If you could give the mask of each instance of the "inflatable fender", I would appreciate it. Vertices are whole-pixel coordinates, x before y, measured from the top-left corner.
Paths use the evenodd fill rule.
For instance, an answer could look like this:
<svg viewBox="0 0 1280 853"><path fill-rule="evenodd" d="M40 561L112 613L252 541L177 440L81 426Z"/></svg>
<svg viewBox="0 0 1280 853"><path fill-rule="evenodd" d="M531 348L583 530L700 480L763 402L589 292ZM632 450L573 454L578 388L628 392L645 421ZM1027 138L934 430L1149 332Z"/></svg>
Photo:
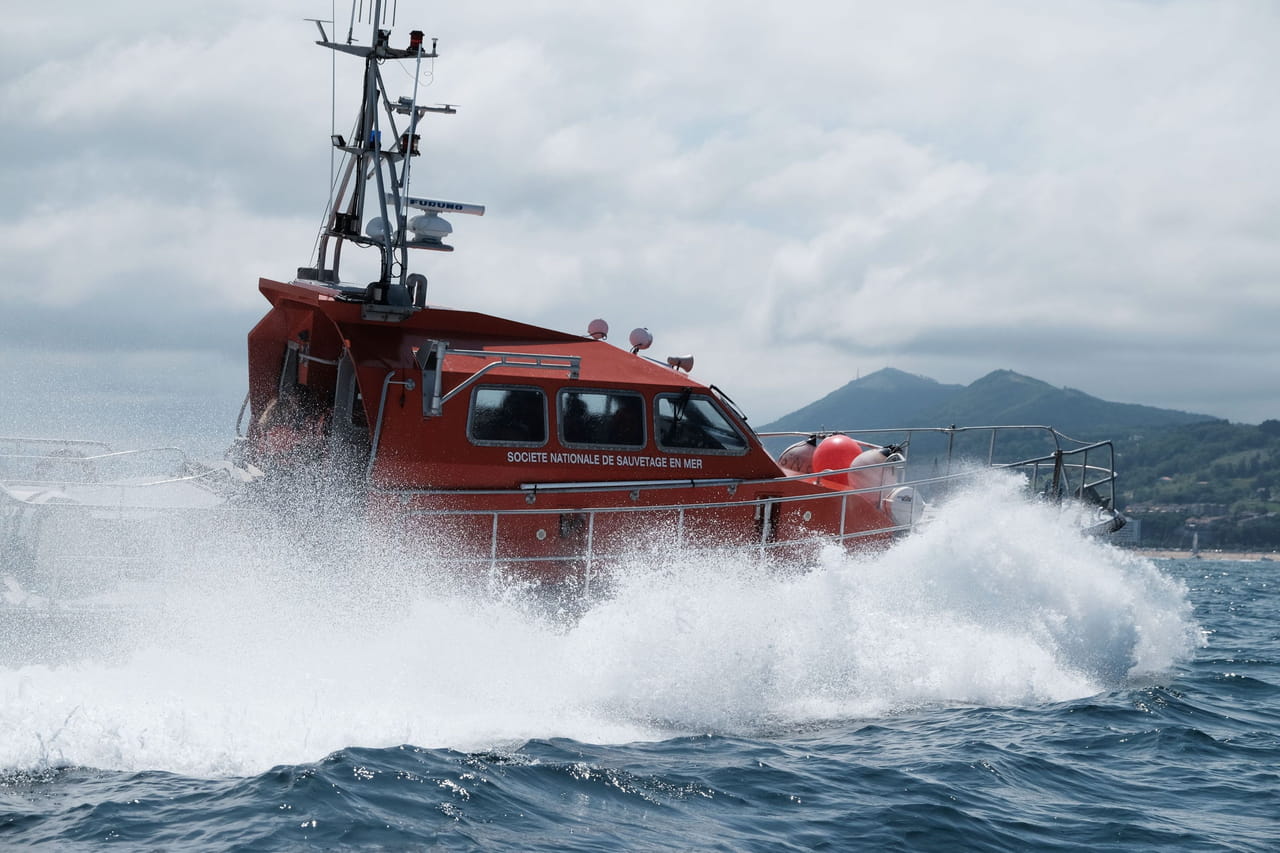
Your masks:
<svg viewBox="0 0 1280 853"><path fill-rule="evenodd" d="M796 443L788 447L779 455L777 460L780 467L801 474L809 474L813 472L813 459L818 445L817 436L811 436L807 439Z"/></svg>
<svg viewBox="0 0 1280 853"><path fill-rule="evenodd" d="M837 470L851 467L853 460L866 450L864 445L844 434L834 434L827 437L817 444L811 459L811 472L820 474L825 471ZM850 484L846 474L840 474L823 477L824 484L839 489L849 488Z"/></svg>
<svg viewBox="0 0 1280 853"><path fill-rule="evenodd" d="M849 481L852 486L862 488L893 486L898 482L899 472L898 467L880 467L861 472L850 472ZM905 457L892 446L873 447L862 452L849 463L848 467L861 468L905 461Z"/></svg>
<svg viewBox="0 0 1280 853"><path fill-rule="evenodd" d="M889 492L885 504L895 524L902 526L913 526L922 520L925 509L925 502L915 489L909 486L900 486Z"/></svg>

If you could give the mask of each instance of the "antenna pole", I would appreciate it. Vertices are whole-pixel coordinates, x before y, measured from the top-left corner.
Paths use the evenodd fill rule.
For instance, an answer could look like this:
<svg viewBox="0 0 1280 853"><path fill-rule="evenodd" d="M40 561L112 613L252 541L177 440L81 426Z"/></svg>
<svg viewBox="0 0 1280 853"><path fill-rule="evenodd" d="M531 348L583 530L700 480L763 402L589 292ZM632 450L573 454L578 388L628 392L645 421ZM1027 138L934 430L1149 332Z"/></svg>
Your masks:
<svg viewBox="0 0 1280 853"><path fill-rule="evenodd" d="M380 28L383 0L371 0L372 35L371 49L366 58L364 102L362 106L361 129L362 141L361 170L366 175L371 167L376 179L379 216L386 226L378 242L381 256L379 282L389 282L392 262L392 241L393 231L387 212L383 171L383 155L378 117L380 97L377 67L379 55L386 42L384 31ZM357 181L355 191L359 200L356 209L358 217L357 224L363 219L366 194L363 181Z"/></svg>
<svg viewBox="0 0 1280 853"><path fill-rule="evenodd" d="M400 246L401 262L400 279L402 284L406 282L408 273L407 266L408 247L406 242L407 212L403 198L408 196L410 167L419 117L417 102L420 80L423 49L419 44L415 65L414 85L410 108L410 119L406 144L403 151L402 174L400 184L401 198L397 200L398 242Z"/></svg>
<svg viewBox="0 0 1280 853"><path fill-rule="evenodd" d="M319 45L365 60L362 97L351 139L336 133L333 125L336 94L331 97L331 143L345 158L336 177L331 159L330 200L316 246L316 267L299 269L299 278L340 286L339 269L342 246L346 241L368 250L376 246L381 257L378 278L366 287L365 310L375 319L398 319L421 307L421 276L409 274L409 248L451 252L454 248L442 241L452 232L452 224L438 216L439 212L484 215L484 206L408 195L412 166L409 159L419 153L416 138L426 112L455 113L453 105L422 106L417 103L423 89L422 60L436 57L436 39L425 49L422 30L413 30L406 48L390 46L391 31L383 22L398 11L398 0L368 0L370 19L364 20L364 0L352 0L352 14L347 45L332 41L321 25ZM402 61L415 60L412 96L390 100L380 68L386 60ZM360 23L370 23L372 36L369 46L351 43L358 8ZM407 132L401 133L399 115L408 114ZM410 220L410 208L421 209L423 214ZM384 146L383 129L390 135Z"/></svg>

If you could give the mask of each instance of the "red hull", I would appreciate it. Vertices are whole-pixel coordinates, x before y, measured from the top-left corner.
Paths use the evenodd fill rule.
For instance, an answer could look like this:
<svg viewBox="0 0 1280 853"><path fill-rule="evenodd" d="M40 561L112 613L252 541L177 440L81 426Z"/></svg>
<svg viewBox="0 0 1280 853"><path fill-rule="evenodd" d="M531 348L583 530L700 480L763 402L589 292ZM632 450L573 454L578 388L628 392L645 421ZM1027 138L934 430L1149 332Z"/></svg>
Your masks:
<svg viewBox="0 0 1280 853"><path fill-rule="evenodd" d="M287 284L263 279L260 287L274 307L249 335L251 425L248 431L250 454L270 465L266 416L279 396L304 395L313 403L307 432L325 435L308 464L355 483L373 516L466 560L520 564L535 572L556 574L620 560L642 544L662 543L684 548L743 547L792 556L830 540L884 540L895 522L880 506L880 493L841 494L815 477L801 478L779 467L741 417L716 392L680 372L607 343L476 313L427 307L395 323L363 319L360 303L340 301L328 285L303 281ZM644 414L640 431L624 445L570 435L565 396L633 400ZM536 436L478 438L477 407L487 389L494 394L514 390L545 402L533 415ZM671 419L662 415L681 401L719 429L719 447L671 445ZM443 357L430 364L423 355L447 341ZM432 413L432 395L446 400ZM544 359L549 365L529 366L529 359Z"/></svg>

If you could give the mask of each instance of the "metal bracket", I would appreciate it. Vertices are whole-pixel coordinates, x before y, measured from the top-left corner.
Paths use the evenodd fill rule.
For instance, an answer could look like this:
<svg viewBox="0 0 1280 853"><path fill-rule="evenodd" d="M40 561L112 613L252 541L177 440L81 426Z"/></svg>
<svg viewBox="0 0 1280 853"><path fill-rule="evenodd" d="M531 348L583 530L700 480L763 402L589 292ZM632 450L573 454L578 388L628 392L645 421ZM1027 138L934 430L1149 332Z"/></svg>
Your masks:
<svg viewBox="0 0 1280 853"><path fill-rule="evenodd" d="M476 382L485 374L500 366L567 371L569 380L575 380L579 377L580 356L546 355L547 354L451 349L447 341L432 340L417 351L416 356L419 366L423 372L423 417L436 417L442 415L443 405ZM485 365L461 382L447 393L443 393L442 387L444 358L447 354L490 359L497 359Z"/></svg>

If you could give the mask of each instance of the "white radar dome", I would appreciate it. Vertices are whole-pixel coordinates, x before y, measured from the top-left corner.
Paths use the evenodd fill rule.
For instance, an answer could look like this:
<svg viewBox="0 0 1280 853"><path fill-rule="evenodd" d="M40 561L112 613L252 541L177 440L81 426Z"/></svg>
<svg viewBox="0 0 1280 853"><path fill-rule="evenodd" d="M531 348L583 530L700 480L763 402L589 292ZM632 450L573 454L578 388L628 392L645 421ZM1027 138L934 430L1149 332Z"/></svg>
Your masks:
<svg viewBox="0 0 1280 853"><path fill-rule="evenodd" d="M439 241L451 234L453 230L452 225L433 211L414 217L408 221L408 226L417 239Z"/></svg>
<svg viewBox="0 0 1280 853"><path fill-rule="evenodd" d="M632 352L637 352L641 350L647 349L652 345L653 337L647 328L637 328L632 330L629 336L629 342L632 348Z"/></svg>

